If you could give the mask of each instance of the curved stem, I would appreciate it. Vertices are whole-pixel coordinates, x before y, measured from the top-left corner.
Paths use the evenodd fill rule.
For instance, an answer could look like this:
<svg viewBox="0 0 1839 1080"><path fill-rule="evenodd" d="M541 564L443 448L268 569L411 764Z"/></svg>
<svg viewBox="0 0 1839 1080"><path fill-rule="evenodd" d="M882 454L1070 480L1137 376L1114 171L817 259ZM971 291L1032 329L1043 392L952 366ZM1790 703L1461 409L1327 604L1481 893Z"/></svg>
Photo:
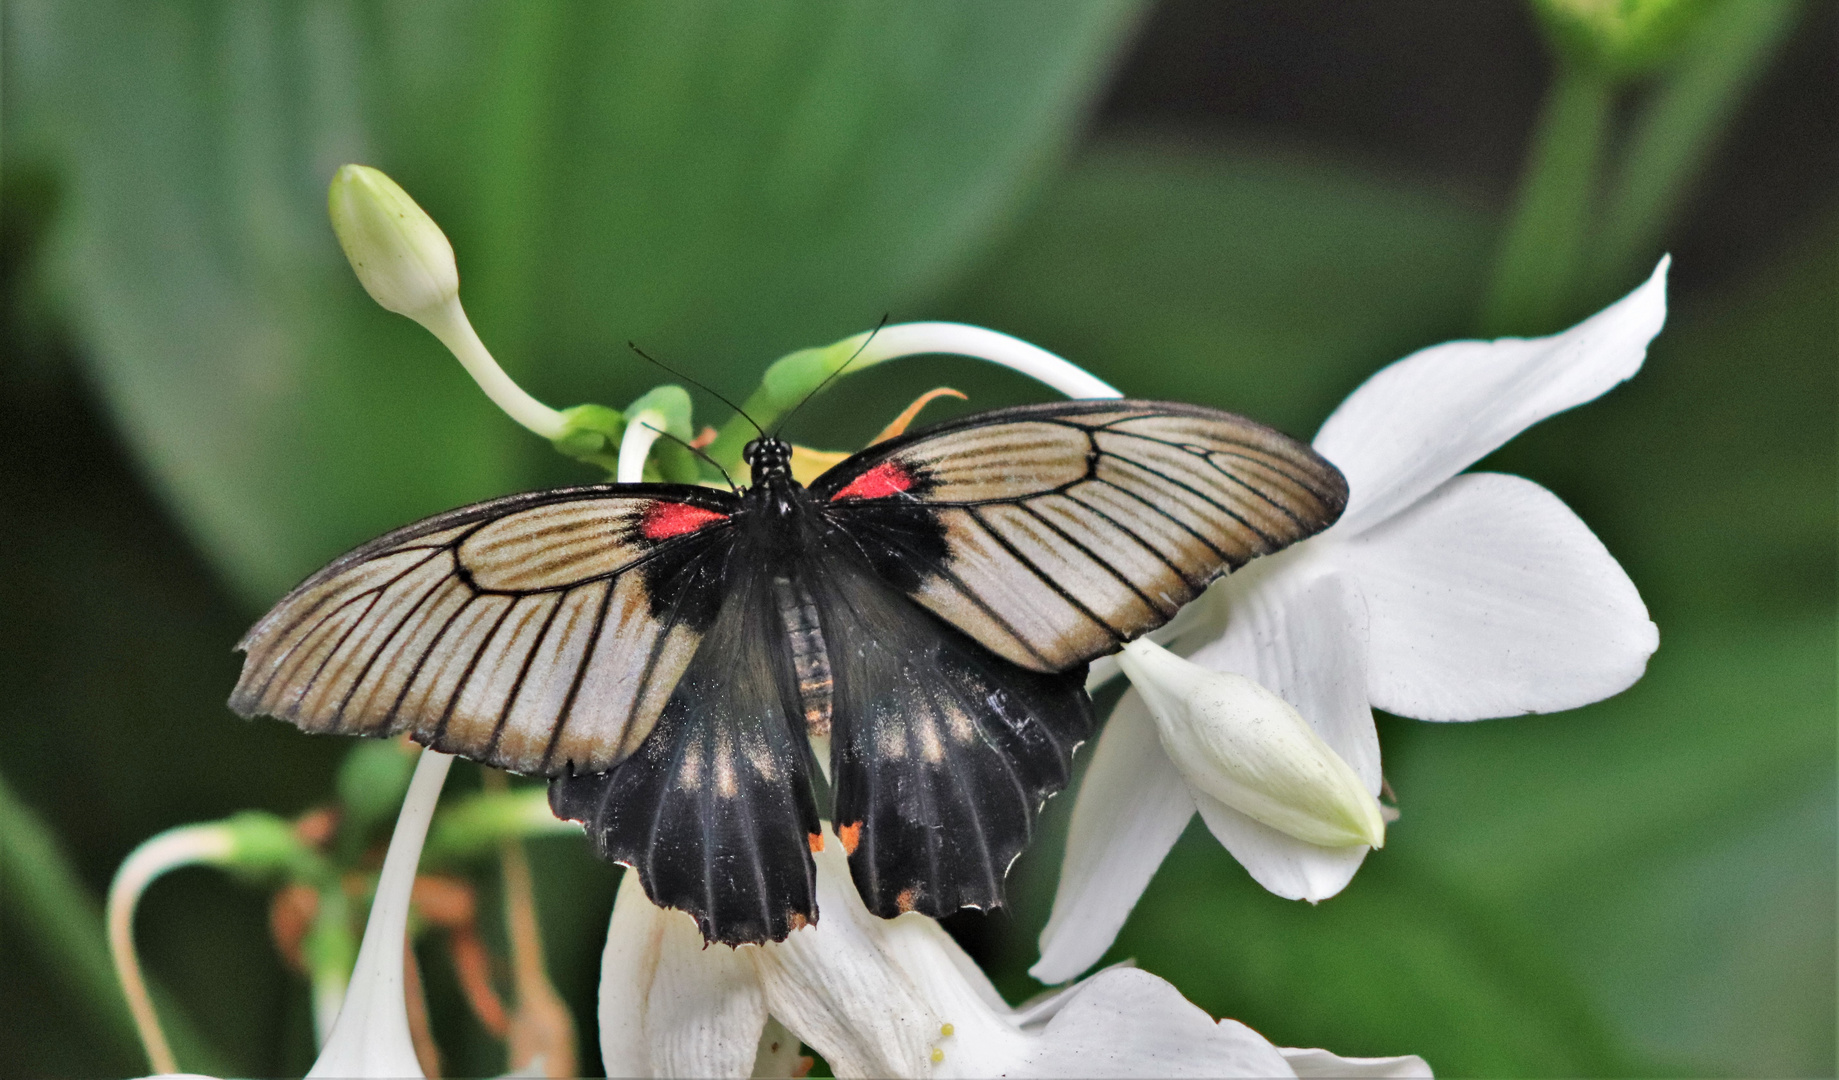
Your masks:
<svg viewBox="0 0 1839 1080"><path fill-rule="evenodd" d="M651 448L667 425L667 418L655 410L644 410L629 418L619 450L615 481L622 483L637 483L643 481L644 468Z"/></svg>
<svg viewBox="0 0 1839 1080"><path fill-rule="evenodd" d="M1008 334L973 325L945 322L916 322L883 327L879 332L859 334L832 347L848 354L861 347L861 353L849 367L853 371L901 357L932 354L962 355L995 363L1042 382L1072 399L1123 397L1118 390L1070 362L1046 350Z"/></svg>
<svg viewBox="0 0 1839 1080"><path fill-rule="evenodd" d="M560 412L545 405L526 392L505 373L478 336L456 296L439 309L421 316L419 321L447 347L495 404L515 421L542 437L551 440L561 437L569 429L566 420Z"/></svg>
<svg viewBox="0 0 1839 1080"><path fill-rule="evenodd" d="M179 827L159 833L135 849L119 868L110 889L106 909L107 938L114 966L138 1033L155 1073L176 1073L179 1067L161 1026L138 961L133 939L133 919L140 898L153 880L178 867L199 864L222 864L234 851L234 837L225 826L215 823Z"/></svg>

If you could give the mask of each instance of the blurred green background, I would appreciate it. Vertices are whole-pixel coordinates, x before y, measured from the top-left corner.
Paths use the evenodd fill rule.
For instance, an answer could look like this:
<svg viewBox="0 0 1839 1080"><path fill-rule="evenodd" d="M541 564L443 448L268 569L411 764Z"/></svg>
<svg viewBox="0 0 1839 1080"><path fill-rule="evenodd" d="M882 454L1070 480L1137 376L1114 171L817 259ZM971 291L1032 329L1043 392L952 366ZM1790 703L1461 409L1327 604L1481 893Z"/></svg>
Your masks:
<svg viewBox="0 0 1839 1080"><path fill-rule="evenodd" d="M1564 715L1441 727L1382 717L1387 772L1405 815L1347 892L1313 909L1266 895L1197 827L1177 847L1114 949L1278 1042L1358 1055L1421 1053L1444 1075L1831 1075L1835 1068L1835 362L1839 339L1839 80L1833 5L1769 0L1687 0L1643 30L1638 4L1584 4L1575 19L1510 0L940 4L8 3L4 4L0 223L0 814L0 1073L10 1076L136 1075L147 1067L107 972L94 906L123 856L156 830L253 806L291 815L328 800L345 744L227 712L240 631L294 581L346 547L416 516L505 491L594 478L497 414L429 335L366 299L324 223L325 183L349 159L382 167L413 193L454 238L469 311L501 362L547 403L623 405L659 379L624 349L628 339L738 397L772 358L895 319L962 318L1037 340L1135 395L1183 398L1243 411L1304 437L1370 372L1412 349L1460 335L1553 331L1637 283L1663 250L1675 254L1670 320L1640 376L1602 400L1539 426L1483 464L1544 483L1589 521L1642 589L1663 637L1646 679L1617 699ZM138 927L184 1066L241 1075L298 1075L313 1059L306 988L269 943L266 894L205 869L154 886ZM531 842L552 974L575 1009L592 1070L592 990L616 873L561 838ZM859 444L917 392L944 382L970 392L969 410L1040 397L1040 389L963 360L910 360L840 384L797 418L794 438L831 449ZM1070 798L1015 874L1013 910L948 922L1014 1000L1025 996ZM504 1058L461 1005L442 951L422 949L447 1071L492 1073ZM698 425L725 417L699 392Z"/></svg>

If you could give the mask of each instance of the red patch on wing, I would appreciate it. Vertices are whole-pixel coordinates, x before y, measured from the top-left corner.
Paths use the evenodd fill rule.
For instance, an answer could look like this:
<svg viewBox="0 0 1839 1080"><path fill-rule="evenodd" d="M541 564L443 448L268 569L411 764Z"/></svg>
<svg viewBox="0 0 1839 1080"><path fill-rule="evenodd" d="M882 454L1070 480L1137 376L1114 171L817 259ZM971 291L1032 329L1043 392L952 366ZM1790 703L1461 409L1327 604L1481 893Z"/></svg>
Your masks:
<svg viewBox="0 0 1839 1080"><path fill-rule="evenodd" d="M644 538L655 541L663 540L693 532L719 520L725 520L728 515L685 503L659 501L652 503L646 510L640 522L639 531Z"/></svg>
<svg viewBox="0 0 1839 1080"><path fill-rule="evenodd" d="M913 477L904 467L892 460L877 465L856 478L832 497L832 501L848 498L872 499L885 497L907 491L913 484Z"/></svg>

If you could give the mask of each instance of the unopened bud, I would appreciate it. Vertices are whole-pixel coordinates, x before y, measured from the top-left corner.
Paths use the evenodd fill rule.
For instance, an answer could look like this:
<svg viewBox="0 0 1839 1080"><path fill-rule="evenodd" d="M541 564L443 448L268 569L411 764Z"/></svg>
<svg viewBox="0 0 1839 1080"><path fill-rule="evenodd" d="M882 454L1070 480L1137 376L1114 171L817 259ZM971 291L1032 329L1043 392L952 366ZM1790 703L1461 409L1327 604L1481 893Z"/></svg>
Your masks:
<svg viewBox="0 0 1839 1080"><path fill-rule="evenodd" d="M457 296L459 284L453 247L437 224L398 184L377 169L349 163L338 170L329 189L328 206L333 228L358 278L375 301L383 308L421 321Z"/></svg>
<svg viewBox="0 0 1839 1080"><path fill-rule="evenodd" d="M348 164L339 169L329 189L328 206L335 233L361 283L380 306L416 320L445 344L490 398L514 420L552 442L569 434L567 418L530 396L505 373L480 340L458 300L458 275L452 246L437 224L388 175L367 166Z"/></svg>
<svg viewBox="0 0 1839 1080"><path fill-rule="evenodd" d="M1306 720L1282 698L1247 677L1205 669L1144 639L1127 646L1119 656L1120 665L1149 707L1165 749L1190 785L1256 820L1306 842L1324 847L1383 846L1385 828L1379 805L1349 765L1315 733Z"/></svg>

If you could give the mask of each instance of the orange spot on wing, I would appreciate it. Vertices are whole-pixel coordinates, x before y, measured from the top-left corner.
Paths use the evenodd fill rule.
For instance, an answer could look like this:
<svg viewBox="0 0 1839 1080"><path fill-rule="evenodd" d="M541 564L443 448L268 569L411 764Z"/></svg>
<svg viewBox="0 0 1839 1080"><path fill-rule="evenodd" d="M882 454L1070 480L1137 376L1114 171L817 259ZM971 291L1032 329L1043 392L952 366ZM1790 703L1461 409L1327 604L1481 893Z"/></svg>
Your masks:
<svg viewBox="0 0 1839 1080"><path fill-rule="evenodd" d="M839 826L836 830L840 841L846 853L852 855L859 843L861 827L861 822L857 822Z"/></svg>
<svg viewBox="0 0 1839 1080"><path fill-rule="evenodd" d="M646 539L658 541L693 532L716 521L725 520L727 515L690 504L660 501L651 504L644 513L639 526L640 534Z"/></svg>
<svg viewBox="0 0 1839 1080"><path fill-rule="evenodd" d="M808 843L810 850L814 853L821 852L824 848L825 842L821 833L808 834Z"/></svg>
<svg viewBox="0 0 1839 1080"><path fill-rule="evenodd" d="M794 911L790 913L789 920L790 929L797 930L801 929L808 925L810 920L803 913Z"/></svg>
<svg viewBox="0 0 1839 1080"><path fill-rule="evenodd" d="M917 897L917 888L910 887L901 891L896 898L896 908L903 913L914 911Z"/></svg>
<svg viewBox="0 0 1839 1080"><path fill-rule="evenodd" d="M913 477L905 468L896 462L888 461L875 466L856 478L832 497L832 502L846 498L870 499L886 497L906 491L913 485Z"/></svg>

